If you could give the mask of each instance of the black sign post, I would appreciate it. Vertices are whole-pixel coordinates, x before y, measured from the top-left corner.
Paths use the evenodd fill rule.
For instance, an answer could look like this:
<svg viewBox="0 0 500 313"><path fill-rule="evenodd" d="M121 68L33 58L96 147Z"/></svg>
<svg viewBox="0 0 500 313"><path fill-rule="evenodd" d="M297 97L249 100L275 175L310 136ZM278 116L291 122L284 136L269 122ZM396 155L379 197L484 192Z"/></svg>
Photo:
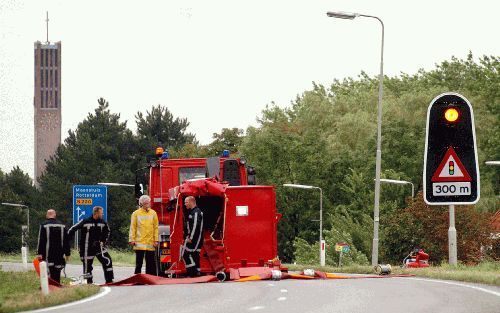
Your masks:
<svg viewBox="0 0 500 313"><path fill-rule="evenodd" d="M434 205L449 205L450 213L450 225L448 233L449 239L449 264L457 264L455 217L454 205L475 204L480 198L480 183L473 111L470 102L460 94L450 92L442 94L433 99L428 108L423 176L424 199L427 204Z"/></svg>

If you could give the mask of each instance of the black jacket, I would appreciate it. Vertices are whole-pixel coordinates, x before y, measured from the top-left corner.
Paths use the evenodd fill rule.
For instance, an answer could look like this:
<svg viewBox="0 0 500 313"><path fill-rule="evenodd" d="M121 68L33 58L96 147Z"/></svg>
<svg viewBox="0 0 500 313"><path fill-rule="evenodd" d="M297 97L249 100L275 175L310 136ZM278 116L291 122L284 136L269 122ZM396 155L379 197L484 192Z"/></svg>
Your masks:
<svg viewBox="0 0 500 313"><path fill-rule="evenodd" d="M186 250L191 252L194 251L199 251L203 245L203 213L200 208L196 207L188 211L187 216L185 238L191 240L190 244L186 239Z"/></svg>
<svg viewBox="0 0 500 313"><path fill-rule="evenodd" d="M71 227L68 232L68 235L72 238L77 230L81 230L79 242L79 251L81 257L92 257L98 254L102 253L101 244L106 245L109 239L110 234L110 230L108 224L102 219L95 219L91 216L89 218L82 220L76 224Z"/></svg>
<svg viewBox="0 0 500 313"><path fill-rule="evenodd" d="M48 219L40 225L39 232L38 241L37 254L42 256L42 259L48 263L48 266L59 265L65 264L64 255L69 256L70 254L70 247L67 234L66 226L56 219Z"/></svg>

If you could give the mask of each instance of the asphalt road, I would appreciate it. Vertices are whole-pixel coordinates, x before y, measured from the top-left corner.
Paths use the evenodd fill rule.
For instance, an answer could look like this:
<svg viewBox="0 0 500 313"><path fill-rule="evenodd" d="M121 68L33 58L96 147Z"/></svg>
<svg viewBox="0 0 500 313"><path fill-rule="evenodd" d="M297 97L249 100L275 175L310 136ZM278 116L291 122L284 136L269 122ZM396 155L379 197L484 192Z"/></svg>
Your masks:
<svg viewBox="0 0 500 313"><path fill-rule="evenodd" d="M89 302L49 311L54 313L65 312L191 312L288 312L398 312L454 312L487 312L496 313L500 312L500 287L444 281L427 280L418 278L389 278L384 279L321 280L307 281L297 280L265 281L242 283L217 283L182 285L111 287L111 292L102 297ZM133 268L115 268L117 279L128 277L133 272ZM67 272L71 275L80 273L80 267L69 265ZM21 268L18 264L3 264L3 270L12 270ZM102 270L97 267L95 271L97 283L102 281Z"/></svg>

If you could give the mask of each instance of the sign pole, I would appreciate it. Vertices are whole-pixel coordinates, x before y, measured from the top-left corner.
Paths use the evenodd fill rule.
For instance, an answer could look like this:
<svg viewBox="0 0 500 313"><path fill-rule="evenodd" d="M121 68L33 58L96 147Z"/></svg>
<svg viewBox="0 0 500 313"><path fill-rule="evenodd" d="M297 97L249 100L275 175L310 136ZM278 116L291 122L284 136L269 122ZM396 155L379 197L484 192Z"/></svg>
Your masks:
<svg viewBox="0 0 500 313"><path fill-rule="evenodd" d="M457 265L457 240L456 236L455 219L455 206L453 205L449 205L449 222L450 224L448 232L448 237L449 243L448 241L449 255L449 264L452 265Z"/></svg>
<svg viewBox="0 0 500 313"><path fill-rule="evenodd" d="M80 232L81 231L77 230L75 236L75 241L74 239L75 247L75 248L73 249L78 250L79 244L79 238Z"/></svg>
<svg viewBox="0 0 500 313"><path fill-rule="evenodd" d="M325 256L326 244L325 240L321 240L320 245L320 250L321 248L320 255L320 264L321 266L325 266Z"/></svg>
<svg viewBox="0 0 500 313"><path fill-rule="evenodd" d="M343 266L342 265L342 258L343 250L340 250L339 259L339 267Z"/></svg>

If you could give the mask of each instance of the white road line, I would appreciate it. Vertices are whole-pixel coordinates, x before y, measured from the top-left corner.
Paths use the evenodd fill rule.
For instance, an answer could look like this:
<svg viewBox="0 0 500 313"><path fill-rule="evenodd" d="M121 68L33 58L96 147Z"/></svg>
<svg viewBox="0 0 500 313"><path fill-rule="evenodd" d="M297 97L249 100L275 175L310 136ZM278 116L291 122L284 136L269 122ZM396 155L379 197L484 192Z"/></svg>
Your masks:
<svg viewBox="0 0 500 313"><path fill-rule="evenodd" d="M253 311L258 310L265 308L264 306L256 306L248 308L249 311Z"/></svg>
<svg viewBox="0 0 500 313"><path fill-rule="evenodd" d="M286 289L281 289L280 291L283 293L287 293L289 291Z"/></svg>
<svg viewBox="0 0 500 313"><path fill-rule="evenodd" d="M276 285L269 283L268 286L273 287Z"/></svg>
<svg viewBox="0 0 500 313"><path fill-rule="evenodd" d="M25 311L27 312L36 313L41 312L45 312L53 310L65 308L84 303L92 301L102 297L106 295L111 292L111 288L109 287L103 287L102 291L101 291L97 294L91 297L61 305L40 309L32 311Z"/></svg>
<svg viewBox="0 0 500 313"><path fill-rule="evenodd" d="M286 297L281 297L277 298L277 301L283 301L287 299Z"/></svg>
<svg viewBox="0 0 500 313"><path fill-rule="evenodd" d="M424 281L439 283L445 284L458 286L465 287L473 289L491 294L500 297L500 293L495 291L475 286L460 283L440 280L428 279L417 278L411 277L413 278L408 278L408 279Z"/></svg>

